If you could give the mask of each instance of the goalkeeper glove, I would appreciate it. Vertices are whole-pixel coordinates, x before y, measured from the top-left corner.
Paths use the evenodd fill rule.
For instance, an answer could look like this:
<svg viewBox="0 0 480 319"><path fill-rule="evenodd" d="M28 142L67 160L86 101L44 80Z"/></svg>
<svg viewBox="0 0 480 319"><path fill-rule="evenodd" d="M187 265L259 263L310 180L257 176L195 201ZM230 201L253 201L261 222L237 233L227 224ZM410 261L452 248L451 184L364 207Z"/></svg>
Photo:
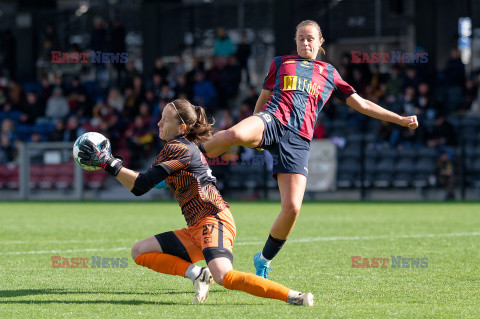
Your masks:
<svg viewBox="0 0 480 319"><path fill-rule="evenodd" d="M80 151L78 154L81 163L86 165L103 168L108 173L116 177L122 167L123 162L123 158L119 156L114 156L110 153L108 149L100 147L100 149L96 147L94 143L89 140L87 140L79 147Z"/></svg>

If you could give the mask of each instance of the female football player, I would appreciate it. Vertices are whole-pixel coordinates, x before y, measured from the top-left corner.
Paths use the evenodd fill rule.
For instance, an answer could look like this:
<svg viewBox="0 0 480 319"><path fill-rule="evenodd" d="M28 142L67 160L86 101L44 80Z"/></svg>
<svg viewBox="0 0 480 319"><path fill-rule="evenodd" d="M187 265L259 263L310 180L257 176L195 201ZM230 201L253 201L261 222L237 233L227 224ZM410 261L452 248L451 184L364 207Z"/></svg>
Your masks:
<svg viewBox="0 0 480 319"><path fill-rule="evenodd" d="M402 117L360 97L352 87L342 79L336 69L330 64L315 60L322 45L324 41L320 27L315 21L305 20L297 25L295 37L298 55L279 56L274 58L255 107L254 114L227 130L218 132L209 140L200 146L201 151L210 156L218 156L234 145L240 145L251 148L267 149L279 158L273 168L273 175L277 180L281 198L281 211L274 223L262 252L253 257L257 275L268 278L269 264L282 247L293 228L300 211L307 180L309 151L315 122L320 111L332 95L358 111L372 117L414 129L418 127L417 116Z"/></svg>
<svg viewBox="0 0 480 319"><path fill-rule="evenodd" d="M134 244L131 250L131 254L136 263L161 273L187 277L193 281L195 293L194 302L204 302L208 296L209 287L213 280L228 289L244 291L257 296L282 300L291 304L309 306L313 305L313 295L309 293L300 293L275 282L250 274L232 269L233 254L232 249L236 233L236 227L228 205L223 199L216 187L216 180L197 146L211 137L211 126L208 122L203 107L194 106L187 101L179 99L168 104L164 109L159 124L159 137L167 142L150 168L144 173L139 173L123 167L121 159L113 157L108 150L98 150L93 143L80 146L79 155L83 164L103 168L135 195L142 195L164 180L172 191L180 206L188 228L161 233L142 240ZM200 267L194 264L204 258L209 268Z"/></svg>

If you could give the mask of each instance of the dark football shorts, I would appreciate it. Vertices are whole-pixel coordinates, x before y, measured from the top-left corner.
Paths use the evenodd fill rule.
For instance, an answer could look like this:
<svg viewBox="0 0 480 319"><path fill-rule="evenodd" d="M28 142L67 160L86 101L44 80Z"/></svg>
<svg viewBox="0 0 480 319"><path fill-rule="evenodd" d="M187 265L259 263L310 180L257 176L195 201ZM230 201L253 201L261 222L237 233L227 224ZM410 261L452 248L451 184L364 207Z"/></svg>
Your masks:
<svg viewBox="0 0 480 319"><path fill-rule="evenodd" d="M310 150L310 141L293 132L287 128L274 116L267 112L260 112L255 115L261 118L265 124L265 128L263 138L260 147L271 152L273 159L273 169L272 174L275 179L278 173L296 173L308 177L308 161Z"/></svg>

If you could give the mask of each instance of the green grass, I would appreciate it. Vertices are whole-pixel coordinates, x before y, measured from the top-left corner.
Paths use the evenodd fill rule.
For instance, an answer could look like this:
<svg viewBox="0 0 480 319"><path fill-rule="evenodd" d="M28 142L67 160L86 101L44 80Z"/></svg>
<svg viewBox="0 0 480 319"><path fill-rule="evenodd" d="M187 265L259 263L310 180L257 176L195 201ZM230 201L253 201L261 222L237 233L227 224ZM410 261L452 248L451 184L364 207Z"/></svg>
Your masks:
<svg viewBox="0 0 480 319"><path fill-rule="evenodd" d="M296 226L287 243L272 264L271 279L297 290L313 292L316 306L310 308L290 306L279 301L259 298L213 285L208 302L202 305L190 305L193 295L191 282L187 279L159 274L135 264L130 258L129 248L136 241L160 232L182 228L185 224L176 203L0 203L0 318L37 317L60 317L119 318L142 317L173 318L236 318L249 317L284 318L381 317L480 318L480 268L479 264L480 224L480 205L449 203L305 203ZM234 268L252 273L252 256L261 249L279 208L279 203L230 203L237 225ZM128 257L128 268L110 269L52 269L50 260L53 255L72 258L97 256L119 258ZM428 269L392 269L390 260L387 269L353 269L350 256L428 258Z"/></svg>

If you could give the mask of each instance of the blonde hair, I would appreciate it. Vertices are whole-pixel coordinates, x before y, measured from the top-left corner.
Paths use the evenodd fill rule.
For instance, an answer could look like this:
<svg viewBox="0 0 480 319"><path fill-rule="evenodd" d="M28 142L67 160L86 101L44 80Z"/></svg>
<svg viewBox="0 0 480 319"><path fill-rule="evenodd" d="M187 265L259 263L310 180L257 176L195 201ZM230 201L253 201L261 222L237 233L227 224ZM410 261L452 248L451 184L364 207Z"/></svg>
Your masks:
<svg viewBox="0 0 480 319"><path fill-rule="evenodd" d="M303 27L308 26L312 26L318 31L319 37L320 42L323 38L320 26L319 27L318 23L312 20L305 20L301 22L296 26L296 30L295 39L297 38L298 30ZM322 53L325 54L325 50L320 46L319 51L320 49ZM323 44L322 42L321 44Z"/></svg>

